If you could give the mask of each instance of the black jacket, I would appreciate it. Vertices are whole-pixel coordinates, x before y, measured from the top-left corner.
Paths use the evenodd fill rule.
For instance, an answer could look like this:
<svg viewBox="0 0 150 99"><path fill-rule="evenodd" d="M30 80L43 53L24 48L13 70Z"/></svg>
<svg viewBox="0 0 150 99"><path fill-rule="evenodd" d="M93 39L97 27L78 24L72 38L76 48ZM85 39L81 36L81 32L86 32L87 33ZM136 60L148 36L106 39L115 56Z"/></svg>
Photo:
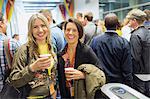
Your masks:
<svg viewBox="0 0 150 99"><path fill-rule="evenodd" d="M133 31L131 33L130 44L131 42L131 51L133 64L133 68L134 74L146 74L150 73L150 31L143 26L141 26L139 27Z"/></svg>
<svg viewBox="0 0 150 99"><path fill-rule="evenodd" d="M77 69L78 66L82 64L92 64L98 66L99 66L99 61L97 57L91 48L86 45L79 42L76 49L75 63L75 67L73 68ZM60 90L61 98L71 98L70 93L66 86L66 80L64 71L64 67L65 63L63 58L62 57L65 53L65 51L67 47L67 44L66 46L62 52L57 55L58 59L58 64L57 68L58 72L58 79Z"/></svg>
<svg viewBox="0 0 150 99"><path fill-rule="evenodd" d="M132 86L132 82L133 78L132 73L132 64L130 48L129 44L127 40L119 36L118 35L114 30L110 30L106 32L105 31L104 35L100 35L94 38L92 42L91 41L91 46L94 52L95 52L99 59L101 64L103 67L106 77L107 81L105 82L110 83L122 83L127 84L131 86Z"/></svg>

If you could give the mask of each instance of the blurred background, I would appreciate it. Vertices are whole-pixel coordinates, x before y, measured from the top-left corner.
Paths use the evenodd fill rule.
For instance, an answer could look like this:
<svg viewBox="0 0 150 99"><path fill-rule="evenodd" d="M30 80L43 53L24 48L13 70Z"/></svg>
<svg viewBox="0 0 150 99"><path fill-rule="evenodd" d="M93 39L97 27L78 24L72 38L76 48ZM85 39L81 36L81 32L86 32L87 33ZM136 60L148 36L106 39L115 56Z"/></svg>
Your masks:
<svg viewBox="0 0 150 99"><path fill-rule="evenodd" d="M150 9L150 0L0 0L0 10L5 16L7 20L8 30L7 28L7 33L8 37L12 37L13 34L19 34L20 36L21 43L25 43L26 42L27 30L27 25L29 17L34 13L37 13L39 10L44 9L48 9L52 11L53 17L56 22L56 24L58 24L70 17L75 17L76 13L79 12L85 13L90 11L93 12L94 18L94 20L100 19L103 20L104 16L109 13L112 12L116 13L121 21L124 19L129 10L130 10L133 8L138 8L142 10L146 9Z"/></svg>

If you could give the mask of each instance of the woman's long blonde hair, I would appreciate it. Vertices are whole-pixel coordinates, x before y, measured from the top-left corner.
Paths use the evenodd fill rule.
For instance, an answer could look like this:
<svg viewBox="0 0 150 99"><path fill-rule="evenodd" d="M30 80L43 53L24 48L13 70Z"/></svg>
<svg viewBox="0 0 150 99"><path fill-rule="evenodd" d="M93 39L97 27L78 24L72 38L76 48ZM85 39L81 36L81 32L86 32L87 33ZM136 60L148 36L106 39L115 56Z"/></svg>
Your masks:
<svg viewBox="0 0 150 99"><path fill-rule="evenodd" d="M38 54L39 55L38 49L38 45L35 38L34 39L33 32L33 25L36 19L38 19L42 20L44 24L45 24L48 29L48 36L46 38L46 42L48 45L49 51L50 49L50 54L51 54L55 57L56 56L54 52L52 47L51 36L51 32L50 31L48 22L46 16L45 18L42 14L38 13L33 15L32 15L29 20L28 23L28 39L29 49L29 53L32 53L30 54L32 57L33 53L31 52L34 52Z"/></svg>

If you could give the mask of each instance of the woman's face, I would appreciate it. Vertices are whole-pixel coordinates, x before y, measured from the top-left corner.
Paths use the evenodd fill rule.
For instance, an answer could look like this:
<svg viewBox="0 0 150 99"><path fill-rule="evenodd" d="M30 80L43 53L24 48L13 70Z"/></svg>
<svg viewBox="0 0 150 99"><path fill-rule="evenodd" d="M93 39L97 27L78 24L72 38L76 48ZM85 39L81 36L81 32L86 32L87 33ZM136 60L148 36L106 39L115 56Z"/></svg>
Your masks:
<svg viewBox="0 0 150 99"><path fill-rule="evenodd" d="M48 29L42 20L37 18L33 24L33 35L37 42L45 42L46 40L47 35L48 37Z"/></svg>
<svg viewBox="0 0 150 99"><path fill-rule="evenodd" d="M66 27L65 34L65 39L67 40L68 44L73 44L78 42L79 37L79 33L75 24L70 22L69 22Z"/></svg>

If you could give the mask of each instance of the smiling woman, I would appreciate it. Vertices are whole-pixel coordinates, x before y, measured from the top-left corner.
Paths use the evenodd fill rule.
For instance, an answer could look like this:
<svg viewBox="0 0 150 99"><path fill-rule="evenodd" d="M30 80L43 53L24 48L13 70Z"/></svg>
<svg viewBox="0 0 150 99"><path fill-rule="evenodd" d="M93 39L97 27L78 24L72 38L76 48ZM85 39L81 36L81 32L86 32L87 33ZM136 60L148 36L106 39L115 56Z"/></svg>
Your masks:
<svg viewBox="0 0 150 99"><path fill-rule="evenodd" d="M90 74L91 73L94 73L94 75L98 73L102 72L100 67L98 58L97 57L94 53L92 49L86 45L82 43L81 43L79 39L82 38L83 34L83 29L82 25L77 19L71 18L64 24L65 38L67 40L67 44L65 47L62 52L58 53L58 66L57 64L58 76L59 86L60 90L61 98L74 99L80 98L81 99L93 99L96 91L97 89L98 88L105 83L105 77L102 73L103 76L99 78L99 74L93 77L98 80L95 80L93 78ZM90 83L91 85L89 86L93 86L93 85L95 86L91 88L87 87L89 82L93 80L95 81L93 82L95 83ZM94 98L101 98L101 94L99 93L98 94L100 95ZM92 78L89 80L85 79L86 77L88 78ZM94 90L89 93L88 93L89 91L87 90ZM92 70L97 71L99 72L93 72ZM90 71L90 73L87 73L85 72L89 71L88 72ZM86 64L87 65L82 65L82 64ZM78 69L81 68L83 69ZM98 79L100 80L99 82Z"/></svg>
<svg viewBox="0 0 150 99"><path fill-rule="evenodd" d="M20 47L18 51L17 50L16 55L14 58L13 65L14 67L9 77L10 82L15 88L19 88L27 84L29 84L31 88L30 92L28 92L29 94L25 97L32 98L37 98L44 97L48 98L53 97L53 96L55 93L54 87L55 83L55 71L56 67L55 66L56 60L56 56L51 45L50 34L49 26L46 18L41 14L33 14L30 18L28 24L28 42ZM24 56L26 56L27 50L27 46L29 49L29 55L28 60L29 59L28 65L24 65L26 64L24 62L28 59ZM43 54L49 54L52 56L51 58L47 57L41 57L39 56Z"/></svg>

